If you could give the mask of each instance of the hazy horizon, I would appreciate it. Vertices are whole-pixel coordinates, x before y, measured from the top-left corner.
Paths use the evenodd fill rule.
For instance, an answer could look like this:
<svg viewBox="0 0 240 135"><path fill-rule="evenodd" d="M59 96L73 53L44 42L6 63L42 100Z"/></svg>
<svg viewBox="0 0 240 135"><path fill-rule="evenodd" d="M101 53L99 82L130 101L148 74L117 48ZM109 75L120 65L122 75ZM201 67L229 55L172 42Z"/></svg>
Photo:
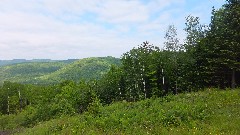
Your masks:
<svg viewBox="0 0 240 135"><path fill-rule="evenodd" d="M33 59L29 58L31 59L20 58L6 59L0 59L0 61L4 61L19 60L25 60L29 61L34 60L50 60L54 61L57 60L55 61L68 60L76 60L88 58L95 58L108 57L112 57L120 59L120 57L109 56L105 56L93 57L89 56L91 57L76 58L72 58L60 59L55 59L41 58L31 58Z"/></svg>

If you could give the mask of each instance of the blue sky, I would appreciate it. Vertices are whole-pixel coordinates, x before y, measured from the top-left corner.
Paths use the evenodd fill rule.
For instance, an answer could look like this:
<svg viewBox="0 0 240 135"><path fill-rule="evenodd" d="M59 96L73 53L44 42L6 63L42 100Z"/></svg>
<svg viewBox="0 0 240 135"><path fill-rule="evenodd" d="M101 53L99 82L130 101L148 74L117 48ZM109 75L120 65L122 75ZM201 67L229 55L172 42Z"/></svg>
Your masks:
<svg viewBox="0 0 240 135"><path fill-rule="evenodd" d="M224 0L0 0L0 59L9 59L20 58L31 59L40 58L61 59L80 58L91 57L110 56L119 57L124 53L136 46L147 40L156 46L163 47L164 37L168 25L174 25L178 30L178 36L183 43L186 34L183 30L185 26L185 17L189 15L198 16L202 24L209 24L210 20L211 12L212 7L218 8L225 3Z"/></svg>

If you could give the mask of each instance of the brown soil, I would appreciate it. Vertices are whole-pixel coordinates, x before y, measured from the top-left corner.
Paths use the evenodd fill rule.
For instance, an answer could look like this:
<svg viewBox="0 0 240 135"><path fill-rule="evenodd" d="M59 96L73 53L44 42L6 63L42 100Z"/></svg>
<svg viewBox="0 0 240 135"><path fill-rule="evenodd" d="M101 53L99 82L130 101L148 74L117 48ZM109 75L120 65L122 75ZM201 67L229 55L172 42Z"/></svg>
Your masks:
<svg viewBox="0 0 240 135"><path fill-rule="evenodd" d="M10 135L11 133L11 131L0 131L0 135Z"/></svg>

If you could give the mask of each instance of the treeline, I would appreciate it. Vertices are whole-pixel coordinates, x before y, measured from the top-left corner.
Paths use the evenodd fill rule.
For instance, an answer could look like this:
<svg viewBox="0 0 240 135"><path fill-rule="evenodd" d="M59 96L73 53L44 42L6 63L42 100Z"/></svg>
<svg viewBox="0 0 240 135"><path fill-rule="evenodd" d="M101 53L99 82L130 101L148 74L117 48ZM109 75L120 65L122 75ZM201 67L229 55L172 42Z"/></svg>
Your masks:
<svg viewBox="0 0 240 135"><path fill-rule="evenodd" d="M81 81L77 83L73 81L65 81L59 84L48 86L26 85L8 82L4 82L3 86L0 89L1 102L0 106L2 114L15 114L21 112L22 118L22 125L29 126L41 121L57 117L66 114L71 115L89 110L96 113L98 106L105 104L109 104L115 101L136 101L148 98L157 97L161 97L171 93L175 94L184 92L197 91L204 88L217 87L222 89L239 87L240 83L240 1L232 0L228 0L222 8L216 11L213 8L211 23L207 26L199 24L199 17L188 16L186 19L186 26L185 30L188 35L184 44L180 44L177 35L176 28L172 25L169 26L165 36L165 48L161 49L152 45L147 41L135 48L123 54L121 58L121 66L112 66L109 72L100 79L91 81Z"/></svg>
<svg viewBox="0 0 240 135"><path fill-rule="evenodd" d="M240 1L229 0L218 10L213 9L212 12L211 23L208 25L201 25L199 17L188 16L186 19L186 27L185 29L187 36L184 44L180 44L177 35L177 29L172 25L170 25L166 33L165 38L166 40L164 49L161 49L146 42L128 52L123 54L121 59L122 63L122 67L113 67L109 73L101 81L97 90L102 100L103 98L105 102L110 103L115 100L124 99L128 101L134 101L152 97L155 96L159 97L171 93L176 94L181 92L196 91L204 88L215 87L223 89L239 87L240 83Z"/></svg>
<svg viewBox="0 0 240 135"><path fill-rule="evenodd" d="M49 86L45 86L22 84L8 82L4 82L4 85L1 87L0 92L1 99L0 100L0 107L1 111L0 114L7 114L9 115L14 114L18 114L19 121L21 122L20 126L29 126L34 125L39 122L59 117L63 115L72 115L86 111L90 104L97 99L97 97L93 90L91 86L85 82L74 83L73 81L66 81L57 85ZM0 119L5 125L4 120Z"/></svg>
<svg viewBox="0 0 240 135"><path fill-rule="evenodd" d="M0 60L0 67L2 66L11 65L23 63L28 63L37 62L41 63L46 62L60 62L67 63L71 63L78 60L79 59L74 59L60 60L43 59L34 59L30 60L22 59L14 59L12 60Z"/></svg>

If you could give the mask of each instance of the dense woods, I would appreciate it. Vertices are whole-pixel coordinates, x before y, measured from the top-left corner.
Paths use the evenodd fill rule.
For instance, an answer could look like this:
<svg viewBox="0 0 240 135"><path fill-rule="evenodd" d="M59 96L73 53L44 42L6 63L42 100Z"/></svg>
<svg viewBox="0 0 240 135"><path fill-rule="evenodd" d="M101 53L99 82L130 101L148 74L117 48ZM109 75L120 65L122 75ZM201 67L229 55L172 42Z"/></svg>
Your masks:
<svg viewBox="0 0 240 135"><path fill-rule="evenodd" d="M236 0L229 0L218 10L212 9L211 23L207 25L200 24L200 18L192 16L186 17L186 30L187 37L182 45L177 37L177 30L172 24L168 27L165 37L165 47L162 49L153 45L149 42L145 41L140 45L123 54L119 60L111 57L101 58L89 58L81 61L76 61L68 65L65 63L58 62L46 67L46 63L35 65L28 63L24 65L18 64L13 69L9 66L2 67L1 77L7 77L3 75L8 69L13 75L13 80L16 78L25 78L26 74L32 73L31 79L25 82L17 83L5 81L0 88L0 113L4 115L11 114L19 114L22 118L21 126L30 127L39 122L44 121L64 115L71 115L80 114L87 111L92 113L97 114L101 106L110 104L117 101L125 101L129 102L138 101L145 99L163 97L169 95L190 92L195 92L207 88L233 89L240 86L240 2ZM36 81L34 78L40 79L37 86ZM26 72L26 67L31 69Z"/></svg>

